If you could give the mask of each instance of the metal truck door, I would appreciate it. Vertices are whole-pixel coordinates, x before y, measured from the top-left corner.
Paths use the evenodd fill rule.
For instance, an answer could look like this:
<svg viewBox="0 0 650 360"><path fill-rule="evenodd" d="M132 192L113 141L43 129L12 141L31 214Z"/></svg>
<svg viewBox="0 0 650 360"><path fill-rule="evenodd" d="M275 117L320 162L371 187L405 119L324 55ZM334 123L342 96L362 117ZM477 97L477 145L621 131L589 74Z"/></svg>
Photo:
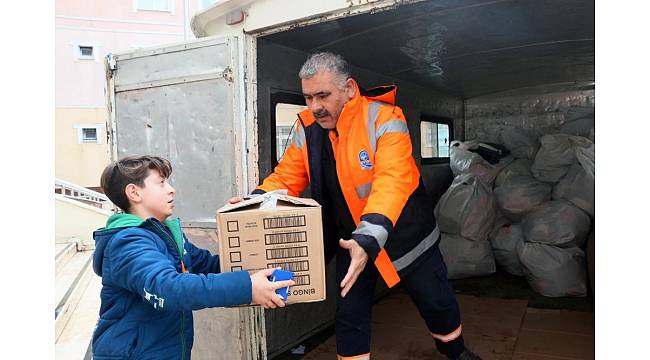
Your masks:
<svg viewBox="0 0 650 360"><path fill-rule="evenodd" d="M184 43L106 56L108 124L112 160L131 155L151 154L169 158L173 167L171 182L176 191L174 215L180 218L190 241L216 252L216 211L232 196L243 192L246 186L246 165L242 160L245 150L244 137L243 75L238 73L238 38L233 36L205 38ZM266 359L264 314L260 307L206 309L195 312L194 321L195 333L192 359Z"/></svg>
<svg viewBox="0 0 650 360"><path fill-rule="evenodd" d="M243 82L238 80L237 67L237 40L232 37L218 37L152 49L138 50L108 57L109 99L111 118L110 130L113 159L127 156L148 154L162 156L169 159L174 167L171 182L177 191L174 214L182 220L185 226L215 228L215 210L238 192L238 184L243 185L241 177L242 169L238 124L244 121L240 109L239 92Z"/></svg>

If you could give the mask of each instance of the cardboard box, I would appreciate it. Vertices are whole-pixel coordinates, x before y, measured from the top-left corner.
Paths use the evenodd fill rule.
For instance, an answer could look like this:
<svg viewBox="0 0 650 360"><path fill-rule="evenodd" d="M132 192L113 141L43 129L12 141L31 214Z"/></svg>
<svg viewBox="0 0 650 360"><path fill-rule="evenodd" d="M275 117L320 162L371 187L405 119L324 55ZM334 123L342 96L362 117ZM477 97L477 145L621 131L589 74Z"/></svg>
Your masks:
<svg viewBox="0 0 650 360"><path fill-rule="evenodd" d="M315 200L268 193L236 204L228 204L217 211L217 224L221 270L223 272L246 270L253 273L263 269L279 267L293 272L296 284L290 288L287 304L321 301L325 299L326 295L321 207Z"/></svg>

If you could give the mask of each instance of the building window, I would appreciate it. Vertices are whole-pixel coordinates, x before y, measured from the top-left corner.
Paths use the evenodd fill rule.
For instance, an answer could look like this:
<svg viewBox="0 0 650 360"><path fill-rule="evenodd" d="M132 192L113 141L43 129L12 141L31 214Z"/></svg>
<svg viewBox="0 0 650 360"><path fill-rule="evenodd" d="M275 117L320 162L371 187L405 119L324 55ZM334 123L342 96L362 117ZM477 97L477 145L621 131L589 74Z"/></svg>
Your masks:
<svg viewBox="0 0 650 360"><path fill-rule="evenodd" d="M80 60L95 60L95 47L94 45L84 44L75 44L74 47L75 57Z"/></svg>
<svg viewBox="0 0 650 360"><path fill-rule="evenodd" d="M136 10L157 11L161 11L172 12L172 0L135 0L135 4Z"/></svg>
<svg viewBox="0 0 650 360"><path fill-rule="evenodd" d="M97 128L82 128L82 141L85 142L97 142Z"/></svg>
<svg viewBox="0 0 650 360"><path fill-rule="evenodd" d="M78 124L73 127L77 130L78 142L79 144L90 143L94 143L101 144L102 140L100 136L100 130L106 126L103 124Z"/></svg>
<svg viewBox="0 0 650 360"><path fill-rule="evenodd" d="M275 128L276 156L275 160L279 162L288 147L293 131L297 118L297 114L307 108L305 105L299 105L287 103L277 103L275 109Z"/></svg>
<svg viewBox="0 0 650 360"><path fill-rule="evenodd" d="M93 46L79 46L80 53L81 57L86 58L94 58Z"/></svg>
<svg viewBox="0 0 650 360"><path fill-rule="evenodd" d="M271 122L270 126L271 136L271 158L272 166L275 167L282 158L285 152L288 147L294 132L298 117L297 114L307 108L303 95L285 92L273 92L270 97L270 116Z"/></svg>
<svg viewBox="0 0 650 360"><path fill-rule="evenodd" d="M452 119L429 116L422 116L420 124L421 148L421 156L423 163L429 163L444 162L448 161L449 155L449 145L453 138L453 123Z"/></svg>
<svg viewBox="0 0 650 360"><path fill-rule="evenodd" d="M205 9L213 5L218 0L199 0L199 9Z"/></svg>

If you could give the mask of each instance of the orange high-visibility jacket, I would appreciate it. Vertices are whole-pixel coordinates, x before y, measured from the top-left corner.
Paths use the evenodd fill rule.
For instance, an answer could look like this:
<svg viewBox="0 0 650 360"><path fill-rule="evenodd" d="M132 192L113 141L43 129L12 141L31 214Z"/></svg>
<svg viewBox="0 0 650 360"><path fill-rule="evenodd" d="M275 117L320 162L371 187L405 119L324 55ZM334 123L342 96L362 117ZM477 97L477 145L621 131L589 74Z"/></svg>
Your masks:
<svg viewBox="0 0 650 360"><path fill-rule="evenodd" d="M337 132L330 131L329 135L336 162L336 170L343 195L357 228L352 235L367 251L385 282L390 288L399 282L401 273L428 251L438 241L440 234L434 218L432 201L426 194L420 178L420 174L412 155L412 148L406 120L401 109L395 105L396 86L386 86L373 89L364 97L354 83L358 94L345 105L336 125ZM299 121L294 129L293 138L282 159L271 175L267 177L254 193L287 188L289 195L297 196L310 184L312 197L321 203L322 192L321 155L324 129L318 124L310 111L306 110L298 115ZM335 241L339 239L326 239L324 241Z"/></svg>

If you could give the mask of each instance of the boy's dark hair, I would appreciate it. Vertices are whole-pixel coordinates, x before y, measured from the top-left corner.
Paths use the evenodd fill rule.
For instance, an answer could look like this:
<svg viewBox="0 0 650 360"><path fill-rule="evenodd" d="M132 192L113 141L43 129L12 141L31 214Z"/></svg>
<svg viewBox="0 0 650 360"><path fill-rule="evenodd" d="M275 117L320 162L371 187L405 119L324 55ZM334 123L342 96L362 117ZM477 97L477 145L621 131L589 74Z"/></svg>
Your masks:
<svg viewBox="0 0 650 360"><path fill-rule="evenodd" d="M134 184L140 187L144 187L144 180L149 174L149 170L157 170L162 177L169 178L172 172L172 167L170 161L161 157L144 155L146 156L132 156L126 157L110 164L105 168L101 176L100 185L107 197L117 206L125 212L129 212L130 203L125 193L125 189L128 184Z"/></svg>

